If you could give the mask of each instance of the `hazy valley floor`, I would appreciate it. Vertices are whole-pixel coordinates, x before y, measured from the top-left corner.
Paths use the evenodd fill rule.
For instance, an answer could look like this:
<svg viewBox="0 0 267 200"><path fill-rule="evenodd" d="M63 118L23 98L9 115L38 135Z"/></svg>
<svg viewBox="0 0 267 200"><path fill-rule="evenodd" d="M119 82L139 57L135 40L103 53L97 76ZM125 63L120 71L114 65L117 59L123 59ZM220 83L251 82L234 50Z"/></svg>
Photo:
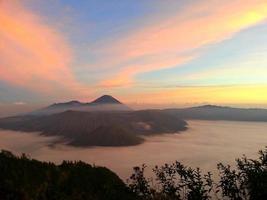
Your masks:
<svg viewBox="0 0 267 200"><path fill-rule="evenodd" d="M146 142L140 145L128 147L103 147L81 148L72 147L64 145L51 145L56 138L54 137L45 137L30 133L19 133L12 131L0 130L0 149L6 149L18 154L25 153L36 159L59 163L63 160L82 160L89 163L108 167L119 175L124 180L129 177L133 166L140 165L144 163L151 167L178 160L193 167L199 167L204 170L214 170L218 162L233 164L235 158L240 157L245 154L249 157L257 157L257 151L264 148L267 144L267 123L255 122L240 122L218 121L204 121L192 120L187 122L189 123L189 129L179 134L171 134L149 137L146 138Z"/></svg>

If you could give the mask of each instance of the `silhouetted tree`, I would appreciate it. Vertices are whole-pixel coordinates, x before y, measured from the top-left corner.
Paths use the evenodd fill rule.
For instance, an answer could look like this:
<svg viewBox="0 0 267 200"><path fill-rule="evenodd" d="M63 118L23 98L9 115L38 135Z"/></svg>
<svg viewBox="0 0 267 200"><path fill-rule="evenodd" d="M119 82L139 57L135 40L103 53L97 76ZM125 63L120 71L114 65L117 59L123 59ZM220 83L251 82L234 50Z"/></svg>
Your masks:
<svg viewBox="0 0 267 200"><path fill-rule="evenodd" d="M133 168L134 172L133 173L128 181L129 183L128 187L136 194L141 198L144 199L152 199L153 197L154 190L150 187L150 180L146 179L144 172L146 167L144 164L140 167L137 167L139 166Z"/></svg>
<svg viewBox="0 0 267 200"><path fill-rule="evenodd" d="M219 173L219 180L217 184L213 181L211 173L202 174L199 168L194 169L190 167L187 167L177 161L171 164L166 164L162 166L156 166L153 170L157 184L152 186L151 181L144 176L144 164L141 168L137 167L134 168L134 172L129 181L129 188L138 196L143 199L162 200L205 200L217 198L218 199L243 200L263 200L267 199L267 148L263 151L259 151L259 159L249 159L245 156L236 160L236 165L233 170L231 166L220 163L217 166Z"/></svg>
<svg viewBox="0 0 267 200"><path fill-rule="evenodd" d="M171 164L166 164L162 166L156 166L153 170L155 177L155 184L152 184L152 179L145 178L145 164L140 167L135 167L132 175L128 181L128 187L122 182L118 176L106 168L102 167L95 167L80 161L74 162L64 161L59 166L52 163L42 162L29 158L24 154L21 156L15 156L11 152L3 150L0 154L0 199L3 200L100 200L134 200L138 199L145 200L207 200L217 198L217 199L244 200L263 200L267 199L267 148L263 151L259 151L259 159L249 159L245 156L236 160L236 165L234 168L228 165L218 164L219 176L219 181L215 183L210 172L203 174L199 168L194 169L186 166L177 161ZM219 199L216 194L221 197Z"/></svg>
<svg viewBox="0 0 267 200"><path fill-rule="evenodd" d="M218 164L218 168L220 172L220 179L218 187L221 188L223 196L234 200L247 199L256 200L267 199L267 148L263 151L259 151L259 160L252 159L248 159L245 155L243 158L236 160L237 164L236 169L231 169L231 166L228 165L226 166L222 164Z"/></svg>

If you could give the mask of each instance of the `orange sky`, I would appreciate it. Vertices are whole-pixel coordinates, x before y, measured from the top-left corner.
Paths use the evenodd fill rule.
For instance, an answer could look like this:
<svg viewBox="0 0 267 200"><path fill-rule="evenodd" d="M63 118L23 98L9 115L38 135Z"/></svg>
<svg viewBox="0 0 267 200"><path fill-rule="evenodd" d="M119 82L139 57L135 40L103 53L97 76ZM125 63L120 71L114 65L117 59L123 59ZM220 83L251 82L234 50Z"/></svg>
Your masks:
<svg viewBox="0 0 267 200"><path fill-rule="evenodd" d="M264 46L267 40L262 41L257 37L266 39L267 30L263 29L259 36L255 31L246 35L246 41L251 40L250 44L246 45L247 51L242 48L242 35L256 27L265 27L267 18L267 0L228 0L224 1L214 0L201 0L168 3L168 5L156 0L153 5L142 1L135 4L124 5L123 2L118 2L118 6L122 4L124 9L118 14L115 6L109 3L103 4L91 1L85 2L80 6L72 0L68 3L60 0L54 3L48 2L24 0L1 0L0 5L0 50L1 54L0 65L0 95L7 97L0 99L0 105L17 102L33 102L37 103L42 99L44 103L74 99L89 101L99 95L106 93L116 96L127 103L142 102L146 104L168 104L172 103L181 104L206 102L216 104L265 104L267 100L267 59L267 51ZM130 13L130 9L136 9L135 13ZM89 10L97 5L99 9ZM107 11L104 15L100 8ZM25 91L31 95L22 95ZM147 12L150 8L155 12ZM171 84L173 87L164 87ZM56 15L56 10L61 14Z"/></svg>

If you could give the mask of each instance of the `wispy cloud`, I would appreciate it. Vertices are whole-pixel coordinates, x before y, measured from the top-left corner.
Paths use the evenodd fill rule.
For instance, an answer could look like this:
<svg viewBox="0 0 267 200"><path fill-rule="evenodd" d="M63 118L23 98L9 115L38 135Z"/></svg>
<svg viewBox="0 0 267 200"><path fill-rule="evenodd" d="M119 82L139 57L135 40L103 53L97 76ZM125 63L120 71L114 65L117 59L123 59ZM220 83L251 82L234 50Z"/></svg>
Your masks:
<svg viewBox="0 0 267 200"><path fill-rule="evenodd" d="M175 80L153 80L149 86L142 88L142 82L136 81L139 74L180 66L202 56L202 49L210 45L224 41L237 33L260 23L267 19L267 0L206 0L184 1L182 9L174 6L175 2L155 1L155 3L160 2L161 9L157 9L152 13L148 14L148 19L140 19L138 15L134 15L137 19L133 26L128 26L121 31L104 34L100 37L95 37L97 41L86 43L86 37L91 37L89 31L81 28L82 36L78 37L70 31L66 33L59 32L53 25L46 23L54 17L43 18L40 14L49 14L42 10L34 11L26 8L22 1L14 0L0 0L0 80L16 86L51 95L60 96L64 95L70 98L74 96L86 100L94 90L99 94L103 91L118 94L129 94L129 99L134 99L131 93L142 98L153 99L149 95L155 92L158 84L162 90L163 84L170 85L176 85ZM212 100L212 95L217 98L227 94L227 88L219 90L224 92L213 93L214 88L202 88L177 87L173 88L166 88L167 92L154 94L157 101L180 101L179 96L184 96L183 100L194 99L201 101L206 98ZM200 73L196 72L187 77L181 77L180 84L186 84L186 80L198 80L211 77L222 73L222 70L210 72L207 70ZM240 70L244 69L243 65L235 70L230 69L224 70L225 76L238 74ZM79 23L80 28L91 16L82 13L84 21L74 21L80 17L74 19L73 23ZM79 42L72 46L65 38L65 34L73 41L79 37ZM229 91L231 95L239 94L245 99L244 93L237 93L237 87ZM73 63L84 65L89 64L85 69L78 69ZM87 54L83 51L87 45L90 49ZM63 21L58 20L62 27L66 25ZM63 7L64 3L60 2L58 8ZM89 85L80 84L79 80L84 82ZM72 57L78 53L77 60ZM262 66L260 73L265 71ZM37 3L32 1L27 5ZM265 88L258 87L257 91ZM118 30L123 27L114 27ZM254 77L260 74L255 72ZM245 91L240 87L240 92ZM94 26L97 30L100 26ZM101 32L101 28L95 32ZM247 73L253 73L249 69ZM99 23L96 19L95 24ZM67 28L63 30L71 30Z"/></svg>
<svg viewBox="0 0 267 200"><path fill-rule="evenodd" d="M222 81L226 81L228 85L229 84L237 83L241 84L258 83L267 84L267 70L266 66L267 60L266 56L267 52L261 51L263 52L250 53L250 55L245 56L235 60L231 60L231 62L223 63L223 65L217 65L216 68L208 69L203 69L198 72L193 72L184 76L180 78L187 81L196 81L200 82L203 81L207 81L214 84L221 84Z"/></svg>
<svg viewBox="0 0 267 200"><path fill-rule="evenodd" d="M74 89L80 89L82 86L76 81L70 68L72 57L71 49L64 37L51 26L45 24L40 16L25 8L21 1L12 0L12 1L4 0L0 2L0 50L1 54L0 63L0 79L13 85L41 92L52 92L56 90L63 90L70 91Z"/></svg>
<svg viewBox="0 0 267 200"><path fill-rule="evenodd" d="M163 69L167 67L173 67L179 64L181 64L193 59L194 56L169 56L163 55L160 57L155 57L152 59L139 61L139 63L129 65L126 67L120 70L118 74L116 74L114 78L112 78L102 81L99 85L102 87L108 87L106 88L115 87L126 87L130 86L135 83L134 82L133 78L136 74L148 72L152 70L158 70Z"/></svg>
<svg viewBox="0 0 267 200"><path fill-rule="evenodd" d="M14 102L14 105L20 105L18 106L22 105L26 105L26 103L21 101L17 101L19 102Z"/></svg>
<svg viewBox="0 0 267 200"><path fill-rule="evenodd" d="M96 50L98 54L103 55L105 59L97 64L100 64L104 67L109 66L118 72L111 74L110 79L100 83L106 86L120 86L126 84L133 83L133 78L136 74L156 70L173 67L189 61L202 52L195 53L197 48L220 42L231 37L236 33L242 30L264 21L267 17L267 2L264 0L228 0L226 1L214 0L212 1L199 1L191 4L178 13L171 14L162 18L154 16L157 21L152 21L147 23L143 26L131 31L127 34L113 41L108 43ZM194 53L190 55L190 51Z"/></svg>

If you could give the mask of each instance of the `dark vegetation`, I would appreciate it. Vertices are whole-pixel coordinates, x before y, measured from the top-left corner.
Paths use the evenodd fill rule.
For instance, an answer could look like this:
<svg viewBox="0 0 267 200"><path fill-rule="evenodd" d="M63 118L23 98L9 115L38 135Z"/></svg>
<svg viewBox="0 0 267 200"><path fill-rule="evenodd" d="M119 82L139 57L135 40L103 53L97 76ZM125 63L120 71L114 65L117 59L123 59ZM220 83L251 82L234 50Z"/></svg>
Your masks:
<svg viewBox="0 0 267 200"><path fill-rule="evenodd" d="M12 117L0 119L0 128L5 129L16 130L30 132L40 132L46 135L53 135L62 136L69 141L70 144L80 146L90 146L94 145L99 146L123 146L140 144L143 140L141 135L147 135L167 133L176 133L186 129L187 123L176 116L171 115L158 110L146 110L142 111L96 112L67 111L60 113L49 115L44 115L40 116L32 115Z"/></svg>
<svg viewBox="0 0 267 200"><path fill-rule="evenodd" d="M137 198L127 187L119 177L108 169L103 167L97 167L81 162L70 162L64 161L61 165L57 165L50 163L42 162L28 158L24 155L17 157L7 151L2 151L0 154L0 199L3 200L119 200L117 199L133 200Z"/></svg>
<svg viewBox="0 0 267 200"><path fill-rule="evenodd" d="M93 145L104 146L109 146L113 145L120 146L126 146L139 144L143 142L143 138L137 136L128 132L124 129L119 126L100 126L98 127L85 137L81 135L81 138L77 138L69 143L72 145L79 146L89 146Z"/></svg>
<svg viewBox="0 0 267 200"><path fill-rule="evenodd" d="M265 109L245 109L226 107L217 106L209 105L205 105L205 106L177 109L169 109L163 110L166 112L173 115L181 117L183 119L190 119L211 120L219 120L238 121L262 121L266 122L267 120L267 110Z"/></svg>
<svg viewBox="0 0 267 200"><path fill-rule="evenodd" d="M128 182L129 188L143 200L200 200L219 199L242 200L263 200L267 199L267 148L263 151L259 151L259 159L255 160L244 157L236 160L236 165L234 168L228 165L224 165L220 162L217 166L219 173L219 182L214 181L210 172L203 174L198 168L194 169L190 167L187 167L177 161L172 164L167 164L159 167L157 166L153 169L156 179L153 184L152 179L145 178L145 165L134 168L134 172Z"/></svg>
<svg viewBox="0 0 267 200"><path fill-rule="evenodd" d="M264 151L260 151L258 160L249 159L245 157L236 160L236 166L232 167L227 165L218 164L219 178L217 182L214 181L211 173L203 174L199 168L195 169L185 166L177 161L171 164L166 164L162 166L156 166L153 170L156 177L154 181L145 177L145 165L139 167L135 167L132 175L128 181L128 185L122 182L117 175L106 168L102 167L97 167L81 162L72 162L64 161L59 165L43 162L28 158L24 155L18 157L7 151L0 152L0 199L3 200L107 200L126 200L130 199L145 200L200 200L219 199L242 200L263 200L267 199L267 147Z"/></svg>

